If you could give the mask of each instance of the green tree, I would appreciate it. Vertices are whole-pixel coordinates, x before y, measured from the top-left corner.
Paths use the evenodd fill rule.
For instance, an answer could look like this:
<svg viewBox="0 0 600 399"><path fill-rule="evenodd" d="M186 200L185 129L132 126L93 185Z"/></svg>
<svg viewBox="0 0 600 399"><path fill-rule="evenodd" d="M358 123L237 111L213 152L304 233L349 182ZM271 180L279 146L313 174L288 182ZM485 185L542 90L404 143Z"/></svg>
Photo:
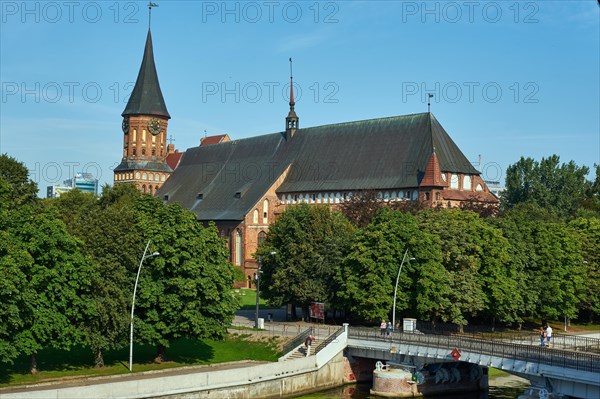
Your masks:
<svg viewBox="0 0 600 399"><path fill-rule="evenodd" d="M470 211L454 209L450 210L432 210L423 212L418 215L421 227L425 231L438 237L442 247L442 263L450 278L447 283L450 289L450 305L440 316L442 320L452 322L462 326L467 324L468 318L481 314L485 314L503 321L514 321L518 319L517 313L520 300L517 291L515 294L516 283L507 265L509 258L507 249L508 243L503 237L500 230L488 225L480 216Z"/></svg>
<svg viewBox="0 0 600 399"><path fill-rule="evenodd" d="M335 306L338 301L336 295L338 288L334 277L341 262L348 250L354 229L348 221L340 213L331 211L327 206L311 206L304 204L298 206L290 207L271 225L265 241L256 254L262 257L262 270L261 291L270 302L276 305L280 305L288 303L301 305L303 312L303 316L307 317L309 304L314 301L327 302Z"/></svg>
<svg viewBox="0 0 600 399"><path fill-rule="evenodd" d="M120 185L114 188L104 187L102 199L98 200L94 195L77 190L73 190L47 202L47 206L57 212L57 216L65 222L70 233L82 240L84 253L91 259L97 272L93 281L90 302L93 307L93 313L79 324L84 334L85 341L94 353L95 367L104 367L103 352L110 349L118 349L128 344L127 333L130 320L129 313L131 302L131 285L139 255L136 251L143 240L140 230L136 226L136 220L133 208L133 201L141 195L131 185Z"/></svg>
<svg viewBox="0 0 600 399"><path fill-rule="evenodd" d="M198 338L219 338L224 336L233 318L237 303L230 293L233 282L233 267L227 260L227 252L224 242L219 237L217 228L212 224L204 228L196 219L194 214L178 205L166 205L158 199L145 195L140 195L134 203L136 225L143 233L144 241L151 240L151 251L160 251L160 256L153 257L144 262L137 293L135 313L135 330L138 341L157 346L157 360L164 360L170 341L183 337ZM143 248L138 245L137 252L141 256ZM133 283L130 288L132 293Z"/></svg>
<svg viewBox="0 0 600 399"><path fill-rule="evenodd" d="M600 317L600 218L592 216L593 217L580 217L573 220L568 224L578 233L578 239L581 244L584 274L583 283L583 291L579 305L580 313L587 316L588 321L593 321L594 317Z"/></svg>
<svg viewBox="0 0 600 399"><path fill-rule="evenodd" d="M24 164L11 157L3 153L0 157L0 207L9 207L16 208L22 205L37 202L37 186L33 181L29 179L29 173Z"/></svg>
<svg viewBox="0 0 600 399"><path fill-rule="evenodd" d="M47 346L66 350L83 340L76 326L91 313L89 295L94 277L93 267L80 251L80 243L68 234L63 223L37 208L23 207L16 211L11 216L13 223L8 229L8 234L15 238L9 242L10 256L3 256L3 265L8 263L19 280L11 282L6 291L3 283L2 300L3 306L8 306L12 311L11 316L12 342L19 353L30 356L32 373L37 371L36 353ZM19 294L13 293L18 286Z"/></svg>
<svg viewBox="0 0 600 399"><path fill-rule="evenodd" d="M556 154L546 158L542 158L539 162L532 159L523 157L516 163L508 167L506 175L506 188L501 197L503 208L509 209L520 203L531 202L549 210L562 217L572 216L586 199L589 192L590 182L585 179L590 169L585 166L579 167L572 161L560 165L560 159Z"/></svg>
<svg viewBox="0 0 600 399"><path fill-rule="evenodd" d="M409 309L420 317L432 318L445 307L450 305L445 295L449 294L444 283L447 277L441 265L441 256L440 247L435 237L421 231L414 216L408 213L382 208L370 224L356 234L351 251L345 259L337 275L340 286L339 296L343 301L347 310L355 317L372 322L390 318L393 305L393 297L396 279L405 251L408 250L408 258L415 257L414 261L405 262L399 280L396 305L397 312Z"/></svg>
<svg viewBox="0 0 600 399"><path fill-rule="evenodd" d="M537 316L545 320L560 318L566 316L572 318L577 317L577 306L583 293L585 269L583 262L581 245L577 232L550 212L533 204L524 204L506 213L499 222L505 236L509 239L512 250L512 265L526 274L520 280L519 292L523 295L524 303L523 309L529 311L531 316Z"/></svg>

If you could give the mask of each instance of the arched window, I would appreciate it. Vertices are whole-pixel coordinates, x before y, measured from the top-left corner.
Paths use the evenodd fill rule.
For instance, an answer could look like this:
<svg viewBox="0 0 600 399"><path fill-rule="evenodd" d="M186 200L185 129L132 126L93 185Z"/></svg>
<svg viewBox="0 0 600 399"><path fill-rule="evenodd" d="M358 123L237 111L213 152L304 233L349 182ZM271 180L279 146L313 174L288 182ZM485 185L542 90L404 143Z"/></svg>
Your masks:
<svg viewBox="0 0 600 399"><path fill-rule="evenodd" d="M147 173L143 173L142 176L142 180L147 180Z"/></svg>
<svg viewBox="0 0 600 399"><path fill-rule="evenodd" d="M161 181L164 182L165 180L165 175L161 175Z"/></svg>
<svg viewBox="0 0 600 399"><path fill-rule="evenodd" d="M480 184L478 184L476 188L476 191L484 191L483 186Z"/></svg>
<svg viewBox="0 0 600 399"><path fill-rule="evenodd" d="M146 186L144 185L142 185L142 193L146 193Z"/></svg>
<svg viewBox="0 0 600 399"><path fill-rule="evenodd" d="M384 194L384 201L388 202L390 199L390 193L386 191Z"/></svg>
<svg viewBox="0 0 600 399"><path fill-rule="evenodd" d="M452 174L451 177L450 185L451 189L459 189L459 176L456 174Z"/></svg>
<svg viewBox="0 0 600 399"><path fill-rule="evenodd" d="M259 215L259 211L255 209L253 213L253 224L258 224Z"/></svg>
<svg viewBox="0 0 600 399"><path fill-rule="evenodd" d="M318 193L317 196L317 204L323 203L322 202L322 193Z"/></svg>
<svg viewBox="0 0 600 399"><path fill-rule="evenodd" d="M268 220L269 204L268 200L265 199L263 203L263 224L268 224Z"/></svg>
<svg viewBox="0 0 600 399"><path fill-rule="evenodd" d="M329 203L332 204L333 204L335 200L335 196L334 193L329 193Z"/></svg>
<svg viewBox="0 0 600 399"><path fill-rule="evenodd" d="M262 245L266 238L266 233L263 231L262 231L258 233L258 246Z"/></svg>
<svg viewBox="0 0 600 399"><path fill-rule="evenodd" d="M133 142L135 143L137 139L137 131L135 128L133 131Z"/></svg>
<svg viewBox="0 0 600 399"><path fill-rule="evenodd" d="M153 194L153 189L151 185L149 185L148 188L148 192L151 194Z"/></svg>
<svg viewBox="0 0 600 399"><path fill-rule="evenodd" d="M280 202L283 204L285 204L285 195L282 194L280 197Z"/></svg>
<svg viewBox="0 0 600 399"><path fill-rule="evenodd" d="M314 194L311 194L311 199L310 203L313 204L316 202L316 194L312 193Z"/></svg>
<svg viewBox="0 0 600 399"><path fill-rule="evenodd" d="M472 179L470 175L465 175L463 179L463 189L466 190L470 191L472 188Z"/></svg>
<svg viewBox="0 0 600 399"><path fill-rule="evenodd" d="M235 246L235 263L238 267L242 265L242 233L241 229L236 229Z"/></svg>
<svg viewBox="0 0 600 399"><path fill-rule="evenodd" d="M436 192L435 196L435 200L438 201L440 200L440 193L438 193Z"/></svg>
<svg viewBox="0 0 600 399"><path fill-rule="evenodd" d="M291 194L288 194L287 199L287 204L291 204L292 202L292 198Z"/></svg>
<svg viewBox="0 0 600 399"><path fill-rule="evenodd" d="M415 190L413 193L413 197L412 199L416 201L417 199L418 201L418 191Z"/></svg>
<svg viewBox="0 0 600 399"><path fill-rule="evenodd" d="M394 190L391 194L391 201L396 201L397 199L397 194Z"/></svg>
<svg viewBox="0 0 600 399"><path fill-rule="evenodd" d="M135 174L135 178L138 179L140 179L140 172L136 172Z"/></svg>
<svg viewBox="0 0 600 399"><path fill-rule="evenodd" d="M340 203L341 195L339 192L335 194L335 202L336 204Z"/></svg>

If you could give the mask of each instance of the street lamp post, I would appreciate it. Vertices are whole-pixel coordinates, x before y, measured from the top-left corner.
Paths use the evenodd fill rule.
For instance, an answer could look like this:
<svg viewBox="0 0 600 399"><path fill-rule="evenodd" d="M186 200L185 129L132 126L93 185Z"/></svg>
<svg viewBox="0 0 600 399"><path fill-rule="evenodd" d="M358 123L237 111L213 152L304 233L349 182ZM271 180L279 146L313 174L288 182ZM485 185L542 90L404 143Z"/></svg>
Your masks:
<svg viewBox="0 0 600 399"><path fill-rule="evenodd" d="M261 256L258 256L257 263L258 264L257 269L255 280L256 280L256 299L255 322L255 328L258 328L259 310L259 305L260 283L260 277L262 272L261 270L262 264L262 260ZM278 252L274 251L273 251L268 254L269 255L274 255Z"/></svg>
<svg viewBox="0 0 600 399"><path fill-rule="evenodd" d="M142 257L140 261L135 282L132 300L131 314L130 325L130 346L129 367L129 371L132 372L133 347L133 342L134 320L134 312L135 300L138 282L141 270L144 260L151 257L160 255L160 252L154 252L150 255L146 255L148 248L150 244L151 240L149 240L146 246Z"/></svg>
<svg viewBox="0 0 600 399"><path fill-rule="evenodd" d="M395 324L396 306L397 289L398 287L399 277L404 263L407 259L406 258L408 253L408 249L407 249L403 257L397 276L394 292L393 306L392 321L392 329L395 330L396 322ZM416 258L412 257L407 260L416 260L414 259Z"/></svg>
<svg viewBox="0 0 600 399"><path fill-rule="evenodd" d="M260 281L260 277L261 271L262 261L260 256L258 256L258 264L255 281L256 279L256 301L255 322L255 328L259 327L258 323L259 313L259 303Z"/></svg>

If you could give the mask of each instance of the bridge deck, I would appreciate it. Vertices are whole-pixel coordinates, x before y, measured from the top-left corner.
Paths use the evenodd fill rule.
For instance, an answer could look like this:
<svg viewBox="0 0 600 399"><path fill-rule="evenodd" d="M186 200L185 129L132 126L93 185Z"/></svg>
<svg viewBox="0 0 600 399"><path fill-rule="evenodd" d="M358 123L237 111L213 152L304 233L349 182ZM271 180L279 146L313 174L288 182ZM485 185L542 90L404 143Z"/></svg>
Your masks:
<svg viewBox="0 0 600 399"><path fill-rule="evenodd" d="M379 330L351 327L349 331L349 338L371 341L378 341L407 344L452 350L454 348L470 352L542 364L595 373L600 373L600 354L586 353L536 346L529 344L517 343L491 339L480 339L456 335L436 335L413 333L393 332L391 337L381 336Z"/></svg>

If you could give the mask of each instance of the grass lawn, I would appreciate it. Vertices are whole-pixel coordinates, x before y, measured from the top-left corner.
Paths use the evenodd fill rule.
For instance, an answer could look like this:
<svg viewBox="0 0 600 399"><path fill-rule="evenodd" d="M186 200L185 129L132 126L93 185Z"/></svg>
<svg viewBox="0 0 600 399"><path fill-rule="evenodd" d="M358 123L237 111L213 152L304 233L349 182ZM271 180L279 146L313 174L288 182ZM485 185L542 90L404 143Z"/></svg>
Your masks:
<svg viewBox="0 0 600 399"><path fill-rule="evenodd" d="M278 337L270 338L265 337L259 341L251 341L248 335L232 335L222 341L207 340L201 341L183 339L173 342L167 350L167 357L169 361L158 364L153 361L157 348L145 345L135 345L133 371L137 372L164 369L185 366L220 363L243 360L276 361L279 355ZM67 351L48 349L42 351L37 355L39 373L33 375L29 373L29 363L28 358L22 357L17 359L13 365L3 364L0 368L0 387L28 384L81 377L108 375L127 374L129 365L129 348L107 352L104 357L106 367L99 369L93 368L93 355L89 349L80 347Z"/></svg>
<svg viewBox="0 0 600 399"><path fill-rule="evenodd" d="M502 370L490 367L488 369L488 374L489 378L499 377L504 376L510 375L510 374Z"/></svg>
<svg viewBox="0 0 600 399"><path fill-rule="evenodd" d="M235 289L231 292L239 299L240 303L240 310L254 310L256 307L256 291L252 289L243 288L239 289ZM259 298L259 309L273 309L273 307L269 306L263 298Z"/></svg>

